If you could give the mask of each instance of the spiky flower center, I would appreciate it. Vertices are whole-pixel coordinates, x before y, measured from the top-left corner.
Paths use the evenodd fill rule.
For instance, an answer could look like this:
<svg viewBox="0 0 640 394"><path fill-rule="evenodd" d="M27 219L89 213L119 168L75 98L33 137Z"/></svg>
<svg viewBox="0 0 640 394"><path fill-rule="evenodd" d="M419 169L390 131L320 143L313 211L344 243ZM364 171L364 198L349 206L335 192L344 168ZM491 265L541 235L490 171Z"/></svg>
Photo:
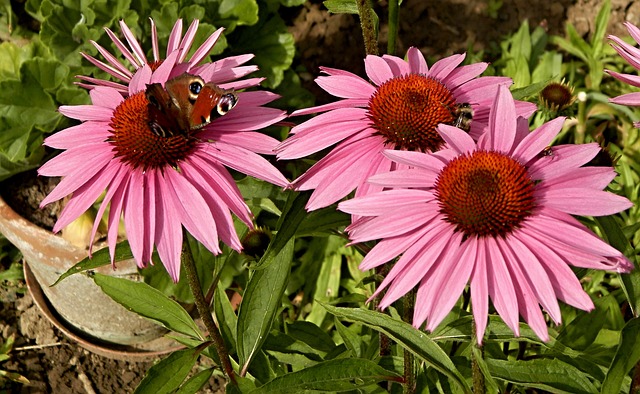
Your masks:
<svg viewBox="0 0 640 394"><path fill-rule="evenodd" d="M565 83L551 82L540 92L541 101L543 105L552 110L557 111L562 110L570 106L575 101L575 97L573 95L573 88Z"/></svg>
<svg viewBox="0 0 640 394"><path fill-rule="evenodd" d="M177 135L170 137L161 137L152 132L149 126L148 101L143 91L126 98L114 111L110 125L113 135L108 140L112 145L116 157L135 168L142 168L143 170L168 166L176 167L179 161L188 156L197 143L197 139L183 135Z"/></svg>
<svg viewBox="0 0 640 394"><path fill-rule="evenodd" d="M450 162L440 173L435 184L436 194L444 219L451 223L467 237L505 236L520 226L524 219L530 215L535 206L533 194L534 184L524 166L512 158L501 153L490 151L477 151L470 154L461 155Z"/></svg>
<svg viewBox="0 0 640 394"><path fill-rule="evenodd" d="M419 74L410 74L393 78L382 84L372 96L369 102L368 115L378 133L385 137L386 142L398 149L403 149L427 152L437 151L444 142L436 130L436 126L440 123L453 124L456 119L456 112L457 104L452 93L446 86L436 79Z"/></svg>

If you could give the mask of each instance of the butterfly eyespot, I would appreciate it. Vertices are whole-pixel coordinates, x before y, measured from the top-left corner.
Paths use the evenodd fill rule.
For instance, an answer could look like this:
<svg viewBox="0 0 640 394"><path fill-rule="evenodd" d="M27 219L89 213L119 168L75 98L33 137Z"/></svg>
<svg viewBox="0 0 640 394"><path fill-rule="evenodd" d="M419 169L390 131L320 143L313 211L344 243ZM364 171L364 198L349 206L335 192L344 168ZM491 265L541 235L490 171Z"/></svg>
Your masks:
<svg viewBox="0 0 640 394"><path fill-rule="evenodd" d="M190 93L194 95L198 95L200 92L203 86L202 83L198 82L193 82L189 84L189 89Z"/></svg>
<svg viewBox="0 0 640 394"><path fill-rule="evenodd" d="M219 102L216 107L217 111L219 115L224 115L234 107L237 103L237 96L231 93L227 93L221 97Z"/></svg>

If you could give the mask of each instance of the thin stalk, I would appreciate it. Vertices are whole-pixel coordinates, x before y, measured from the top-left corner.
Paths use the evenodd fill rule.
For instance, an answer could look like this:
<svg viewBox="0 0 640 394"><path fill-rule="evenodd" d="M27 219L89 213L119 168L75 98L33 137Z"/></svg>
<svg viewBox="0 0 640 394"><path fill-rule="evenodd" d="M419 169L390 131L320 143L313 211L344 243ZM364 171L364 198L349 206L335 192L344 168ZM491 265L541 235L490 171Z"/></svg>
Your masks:
<svg viewBox="0 0 640 394"><path fill-rule="evenodd" d="M201 287L191 249L187 238L186 229L183 233L183 244L181 256L181 263L185 270L189 285L192 292L199 315L202 319L220 359L223 370L233 385L236 385L236 380L235 373L231 364L228 353L223 340L210 312L209 305L206 300Z"/></svg>
<svg viewBox="0 0 640 394"><path fill-rule="evenodd" d="M370 2L370 0L356 0L362 29L366 53L368 55L378 55L377 40L372 16L373 12Z"/></svg>
<svg viewBox="0 0 640 394"><path fill-rule="evenodd" d="M398 33L399 15L399 6L398 4L399 0L389 0L388 8L388 35L387 50L387 54L394 55L396 50L396 42Z"/></svg>
<svg viewBox="0 0 640 394"><path fill-rule="evenodd" d="M474 354L477 352L473 352L471 353L473 392L475 394L483 394L486 392L484 375L483 375L478 362ZM477 353L483 354L482 346L477 342L477 329L475 319L472 319L472 332L471 345L477 347L480 351Z"/></svg>
<svg viewBox="0 0 640 394"><path fill-rule="evenodd" d="M415 359L412 353L405 349L403 353L404 363L404 388L403 390L404 394L413 394L416 392ZM403 321L410 321L413 315L415 303L415 292L410 290L403 298Z"/></svg>

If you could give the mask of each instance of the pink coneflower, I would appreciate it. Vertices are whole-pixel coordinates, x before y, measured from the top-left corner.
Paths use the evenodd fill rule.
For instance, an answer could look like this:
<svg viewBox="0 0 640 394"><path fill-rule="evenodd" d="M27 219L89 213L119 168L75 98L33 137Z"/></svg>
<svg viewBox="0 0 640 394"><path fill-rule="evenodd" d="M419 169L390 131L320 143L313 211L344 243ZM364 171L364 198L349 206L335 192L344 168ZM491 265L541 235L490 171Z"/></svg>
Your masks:
<svg viewBox="0 0 640 394"><path fill-rule="evenodd" d="M217 118L205 127L163 138L150 129L149 102L144 92L150 82L163 84L174 75L186 71L210 82L213 68L228 65L225 60L196 67L178 61L183 55L185 46L172 44L179 49L169 53L166 60L156 62L157 66L141 65L127 82L126 92L104 83L93 86L90 92L92 105L60 106L60 113L83 122L79 125L62 130L46 139L45 145L65 151L39 168L39 175L63 177L59 185L42 202L42 206L71 195L54 228L57 232L82 214L105 192L92 232L94 238L100 220L109 204L108 243L113 259L119 220L123 215L127 237L136 261L142 267L150 261L155 246L162 261L174 281L179 279L182 226L213 253L220 253L219 239L235 250L241 250L241 244L235 231L230 212L238 216L247 226L252 227L251 214L226 166L243 173L282 186L288 183L278 170L258 154L272 154L278 141L255 130L274 124L286 117L283 111L262 106L278 98L275 94L261 91L237 92L238 104L224 116ZM229 88L245 86L243 80L226 84ZM237 57L228 62L235 65ZM202 58L205 54L191 57Z"/></svg>
<svg viewBox="0 0 640 394"><path fill-rule="evenodd" d="M293 128L290 137L276 149L278 159L293 159L303 157L337 144L332 150L291 185L297 190L315 189L307 205L308 211L331 205L356 189L356 197L381 189L365 182L369 176L395 169L395 164L381 153L385 149L392 149L431 152L441 149L445 143L436 131L436 126L441 123L455 125L466 129L472 137L478 138L488 123L489 106L498 86L502 84L511 85L511 79L504 77L477 77L487 68L487 62L460 66L466 55L455 55L439 60L429 69L421 52L415 48L409 48L406 61L398 57L385 55L381 57L369 55L365 60L366 72L372 83L346 71L329 68L320 69L329 76L318 77L316 81L323 89L342 100L321 106L295 111L291 116L326 112ZM535 109L535 104L517 102L518 115L529 117Z"/></svg>
<svg viewBox="0 0 640 394"><path fill-rule="evenodd" d="M90 90L96 86L106 86L111 87L126 95L131 91L127 86L135 77L140 78L145 75L144 79L149 77L145 74L150 74L162 65L166 68L164 73L158 73L156 79L166 80L186 72L196 75L200 75L205 81L214 83L225 89L235 88L240 89L258 85L264 78L254 78L237 81L238 79L258 70L256 65L240 66L254 57L253 53L227 57L211 63L206 63L200 66L197 65L207 57L225 28L219 28L205 40L199 48L195 50L191 57L187 61L187 55L193 43L199 24L199 20L194 20L189 27L184 37L182 37L183 22L179 18L174 25L168 39L165 59L160 56L156 25L151 18L151 35L153 59L148 60L140 44L124 21L120 21L120 26L128 47L109 29L105 28L107 34L124 57L133 68L133 71L119 61L118 58L94 41L90 41L105 59L106 63L82 52L83 57L96 66L124 83L120 83L98 79L86 76L76 76L87 83L77 83Z"/></svg>
<svg viewBox="0 0 640 394"><path fill-rule="evenodd" d="M368 181L389 189L340 203L338 209L361 217L347 229L353 243L381 239L359 266L363 270L371 269L400 256L374 295L386 290L379 307L385 308L418 285L413 325L420 328L426 320L427 330L434 330L456 303L469 282L473 315L477 325L477 340L481 342L487 323L489 298L508 326L519 336L518 313L542 340L548 340L547 328L540 305L558 325L562 319L557 299L583 310L593 310L593 304L569 266L628 272L633 266L621 253L604 242L571 215L608 215L630 208L633 204L625 198L602 191L616 175L612 167L582 167L600 151L598 144L562 145L552 148L553 154L545 154L546 148L561 129L564 118L552 120L530 133L525 120L517 118L514 102L507 88L501 86L493 104L487 133L476 143L465 131L442 124L437 128L449 147L433 154L393 150L384 151L386 157L408 168L374 176Z"/></svg>
<svg viewBox="0 0 640 394"><path fill-rule="evenodd" d="M626 43L616 36L610 35L607 37L612 41L611 44L618 54L637 70L640 70L640 49ZM626 94L610 99L611 102L622 105L635 106L640 106L640 92L635 92ZM605 69L605 72L619 80L633 86L640 87L640 76L620 73ZM640 29L628 21L624 24L632 38L638 43L640 43ZM635 122L634 125L640 128L640 122Z"/></svg>

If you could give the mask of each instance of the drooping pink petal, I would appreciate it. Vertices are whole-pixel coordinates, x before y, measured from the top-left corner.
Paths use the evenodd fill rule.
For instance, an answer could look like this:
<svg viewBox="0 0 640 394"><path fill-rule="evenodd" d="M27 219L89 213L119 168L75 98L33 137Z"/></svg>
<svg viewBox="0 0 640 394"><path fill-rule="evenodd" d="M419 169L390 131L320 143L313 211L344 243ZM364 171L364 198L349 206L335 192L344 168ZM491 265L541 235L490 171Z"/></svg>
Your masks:
<svg viewBox="0 0 640 394"><path fill-rule="evenodd" d="M488 291L492 301L497 311L506 323L514 332L519 337L519 330L518 313L519 309L516 292L514 286L514 280L508 270L507 262L495 239L487 236L484 240L487 256L487 275Z"/></svg>
<svg viewBox="0 0 640 394"><path fill-rule="evenodd" d="M513 152L513 156L519 158L522 163L527 163L536 156L539 155L542 150L550 144L560 131L565 119L564 117L558 117L542 125L527 135L515 149Z"/></svg>
<svg viewBox="0 0 640 394"><path fill-rule="evenodd" d="M341 98L351 98L355 99L360 98L369 98L375 91L375 87L361 78L358 77L354 78L350 76L334 75L336 76L318 77L315 82L323 89L335 96Z"/></svg>
<svg viewBox="0 0 640 394"><path fill-rule="evenodd" d="M218 142L219 149L214 148L210 148L207 153L226 166L232 168L245 174L284 187L289 183L283 175L271 164L267 160L256 154L246 149L231 145Z"/></svg>

